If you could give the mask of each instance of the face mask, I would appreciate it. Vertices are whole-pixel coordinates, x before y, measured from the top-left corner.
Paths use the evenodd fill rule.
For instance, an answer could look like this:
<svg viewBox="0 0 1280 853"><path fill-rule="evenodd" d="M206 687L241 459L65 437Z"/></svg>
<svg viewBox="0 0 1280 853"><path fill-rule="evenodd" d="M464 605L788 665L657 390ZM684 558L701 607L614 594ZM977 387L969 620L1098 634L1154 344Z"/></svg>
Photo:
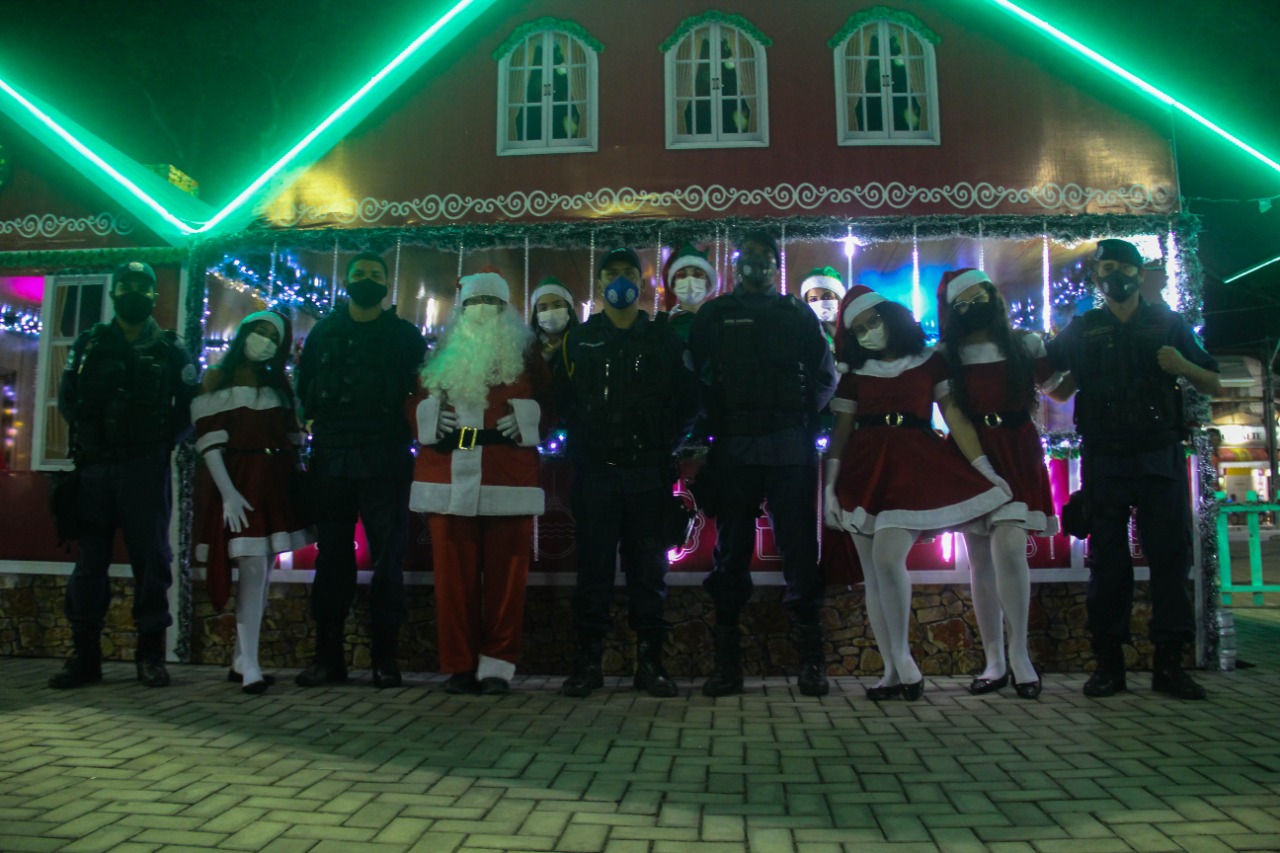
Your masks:
<svg viewBox="0 0 1280 853"><path fill-rule="evenodd" d="M826 323L834 323L839 306L839 300L821 300L809 303L809 307L813 310L821 322Z"/></svg>
<svg viewBox="0 0 1280 853"><path fill-rule="evenodd" d="M883 351L887 345L887 329L882 325L858 335L857 340L859 344L863 349L874 352Z"/></svg>
<svg viewBox="0 0 1280 853"><path fill-rule="evenodd" d="M604 288L604 295L608 305L616 309L627 309L636 302L639 296L639 287L634 283L624 276L618 276Z"/></svg>
<svg viewBox="0 0 1280 853"><path fill-rule="evenodd" d="M707 280L690 276L675 280L674 290L680 304L693 305L700 304L705 298L707 290Z"/></svg>
<svg viewBox="0 0 1280 853"><path fill-rule="evenodd" d="M476 304L464 306L464 315L472 322L478 324L487 324L497 317L500 311L502 306L490 304Z"/></svg>
<svg viewBox="0 0 1280 853"><path fill-rule="evenodd" d="M123 321L133 324L141 323L151 316L154 308L154 298L137 292L127 292L112 297L115 313Z"/></svg>
<svg viewBox="0 0 1280 853"><path fill-rule="evenodd" d="M1127 276L1120 269L1116 269L1103 278L1099 279L1099 284L1104 294L1115 302L1125 302L1135 293L1139 290L1141 283L1140 276Z"/></svg>
<svg viewBox="0 0 1280 853"><path fill-rule="evenodd" d="M735 268L739 283L750 290L766 290L772 282L769 277L769 273L772 269L772 257L768 255L743 253L738 256Z"/></svg>
<svg viewBox="0 0 1280 853"><path fill-rule="evenodd" d="M272 358L276 353L278 348L276 343L265 335L255 332L249 334L246 338L244 348L245 355L251 362L263 362Z"/></svg>
<svg viewBox="0 0 1280 853"><path fill-rule="evenodd" d="M538 315L538 324L540 328L549 333L556 334L560 332L567 326L569 319L569 311L565 308L556 308L542 311Z"/></svg>
<svg viewBox="0 0 1280 853"><path fill-rule="evenodd" d="M346 289L354 303L361 308L371 308L380 304L388 294L387 286L368 279L362 279L346 283Z"/></svg>
<svg viewBox="0 0 1280 853"><path fill-rule="evenodd" d="M964 313L955 315L958 327L962 333L966 333L986 329L990 326L995 316L996 303L992 302L972 302Z"/></svg>

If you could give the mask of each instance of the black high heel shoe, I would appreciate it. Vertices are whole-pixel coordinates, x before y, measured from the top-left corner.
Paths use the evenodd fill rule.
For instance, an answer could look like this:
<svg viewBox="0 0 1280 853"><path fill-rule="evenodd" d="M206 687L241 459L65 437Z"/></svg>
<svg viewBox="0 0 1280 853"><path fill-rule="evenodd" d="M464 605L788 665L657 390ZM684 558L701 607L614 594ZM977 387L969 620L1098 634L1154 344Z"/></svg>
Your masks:
<svg viewBox="0 0 1280 853"><path fill-rule="evenodd" d="M906 701L913 702L918 700L922 697L924 690L924 680L923 677L918 681L910 684L904 684L900 685L902 692L902 698Z"/></svg>
<svg viewBox="0 0 1280 853"><path fill-rule="evenodd" d="M898 684L883 686L873 686L865 689L866 696L869 700L877 702L895 698L902 694L904 686L900 683Z"/></svg>
<svg viewBox="0 0 1280 853"><path fill-rule="evenodd" d="M992 679L983 678L979 677L972 680L968 688L969 692L974 695L981 695L997 691L1008 685L1010 680L1010 675L1008 670L1007 672L998 678Z"/></svg>
<svg viewBox="0 0 1280 853"><path fill-rule="evenodd" d="M233 683L243 683L243 675L236 672L233 668L228 670L227 681ZM275 675L264 673L261 680L268 686L274 685L276 681Z"/></svg>
<svg viewBox="0 0 1280 853"><path fill-rule="evenodd" d="M1016 694L1019 698L1031 700L1036 699L1040 696L1042 688L1042 680L1038 678L1034 681L1022 683L1018 683L1016 677L1012 679Z"/></svg>

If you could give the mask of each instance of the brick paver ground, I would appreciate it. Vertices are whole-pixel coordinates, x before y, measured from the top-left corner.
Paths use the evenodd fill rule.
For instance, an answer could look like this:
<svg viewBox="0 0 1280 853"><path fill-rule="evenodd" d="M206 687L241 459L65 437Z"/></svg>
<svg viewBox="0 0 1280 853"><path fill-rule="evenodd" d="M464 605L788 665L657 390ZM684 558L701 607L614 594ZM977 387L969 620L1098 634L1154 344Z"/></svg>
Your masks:
<svg viewBox="0 0 1280 853"><path fill-rule="evenodd" d="M105 684L67 693L44 688L56 660L0 659L0 851L341 851L606 851L610 853L834 853L838 851L1184 851L1280 850L1280 618L1239 614L1241 657L1257 665L1230 674L1202 673L1211 700L1185 704L1151 694L1148 673L1133 675L1134 692L1103 702L1081 696L1082 675L1049 675L1041 701L969 696L961 678L931 678L922 702L872 704L858 679L837 679L828 698L805 699L784 679L754 680L744 696L707 700L687 681L680 699L651 700L618 681L584 701L557 696L558 679L526 678L506 698L454 697L441 692L439 676L414 676L403 689L376 692L365 679L330 689L298 690L287 672L266 696L245 697L214 667L174 667L174 687L150 691L133 682L131 665L109 664Z"/></svg>

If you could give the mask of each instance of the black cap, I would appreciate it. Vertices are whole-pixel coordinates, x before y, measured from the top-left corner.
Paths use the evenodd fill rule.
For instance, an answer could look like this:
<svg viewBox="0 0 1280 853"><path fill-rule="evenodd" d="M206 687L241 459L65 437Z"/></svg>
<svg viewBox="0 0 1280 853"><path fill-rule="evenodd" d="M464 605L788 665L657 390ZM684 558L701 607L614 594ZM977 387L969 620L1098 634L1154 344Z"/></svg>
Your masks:
<svg viewBox="0 0 1280 853"><path fill-rule="evenodd" d="M781 266L781 261L780 250L776 241L772 235L762 230L758 230L745 233L736 239L735 244L739 249L747 242L756 242L764 246L770 250L774 257L776 263Z"/></svg>
<svg viewBox="0 0 1280 853"><path fill-rule="evenodd" d="M1113 260L1123 264L1130 264L1140 269L1144 267L1144 260L1136 246L1128 241L1112 238L1099 240L1096 248L1095 261Z"/></svg>
<svg viewBox="0 0 1280 853"><path fill-rule="evenodd" d="M134 278L146 279L154 287L156 283L156 276L151 266L144 262L135 260L122 264L115 269L112 276L112 286L127 279Z"/></svg>
<svg viewBox="0 0 1280 853"><path fill-rule="evenodd" d="M618 247L609 251L602 256L597 265L596 272L597 279L601 271L610 263L616 260L624 260L633 265L635 269L643 272L644 267L635 251L629 248Z"/></svg>

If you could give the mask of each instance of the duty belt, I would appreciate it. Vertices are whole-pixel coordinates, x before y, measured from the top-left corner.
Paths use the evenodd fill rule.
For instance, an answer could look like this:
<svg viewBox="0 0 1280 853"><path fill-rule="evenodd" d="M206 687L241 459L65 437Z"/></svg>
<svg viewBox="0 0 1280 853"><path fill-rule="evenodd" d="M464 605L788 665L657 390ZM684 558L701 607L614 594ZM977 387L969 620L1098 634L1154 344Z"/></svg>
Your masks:
<svg viewBox="0 0 1280 853"><path fill-rule="evenodd" d="M877 427L907 427L927 429L931 429L931 424L928 420L908 412L891 412L869 415L862 415L855 420L856 428L863 429Z"/></svg>
<svg viewBox="0 0 1280 853"><path fill-rule="evenodd" d="M450 453L456 450L467 451L473 450L477 446L504 444L512 445L516 442L496 429L483 429L467 427L463 427L454 431L444 434L438 442L428 446L442 453Z"/></svg>
<svg viewBox="0 0 1280 853"><path fill-rule="evenodd" d="M978 419L978 424L991 428L1005 427L1010 428L1027 423L1030 419L1030 415L1026 408L1014 411L1004 412L994 412L983 415Z"/></svg>

